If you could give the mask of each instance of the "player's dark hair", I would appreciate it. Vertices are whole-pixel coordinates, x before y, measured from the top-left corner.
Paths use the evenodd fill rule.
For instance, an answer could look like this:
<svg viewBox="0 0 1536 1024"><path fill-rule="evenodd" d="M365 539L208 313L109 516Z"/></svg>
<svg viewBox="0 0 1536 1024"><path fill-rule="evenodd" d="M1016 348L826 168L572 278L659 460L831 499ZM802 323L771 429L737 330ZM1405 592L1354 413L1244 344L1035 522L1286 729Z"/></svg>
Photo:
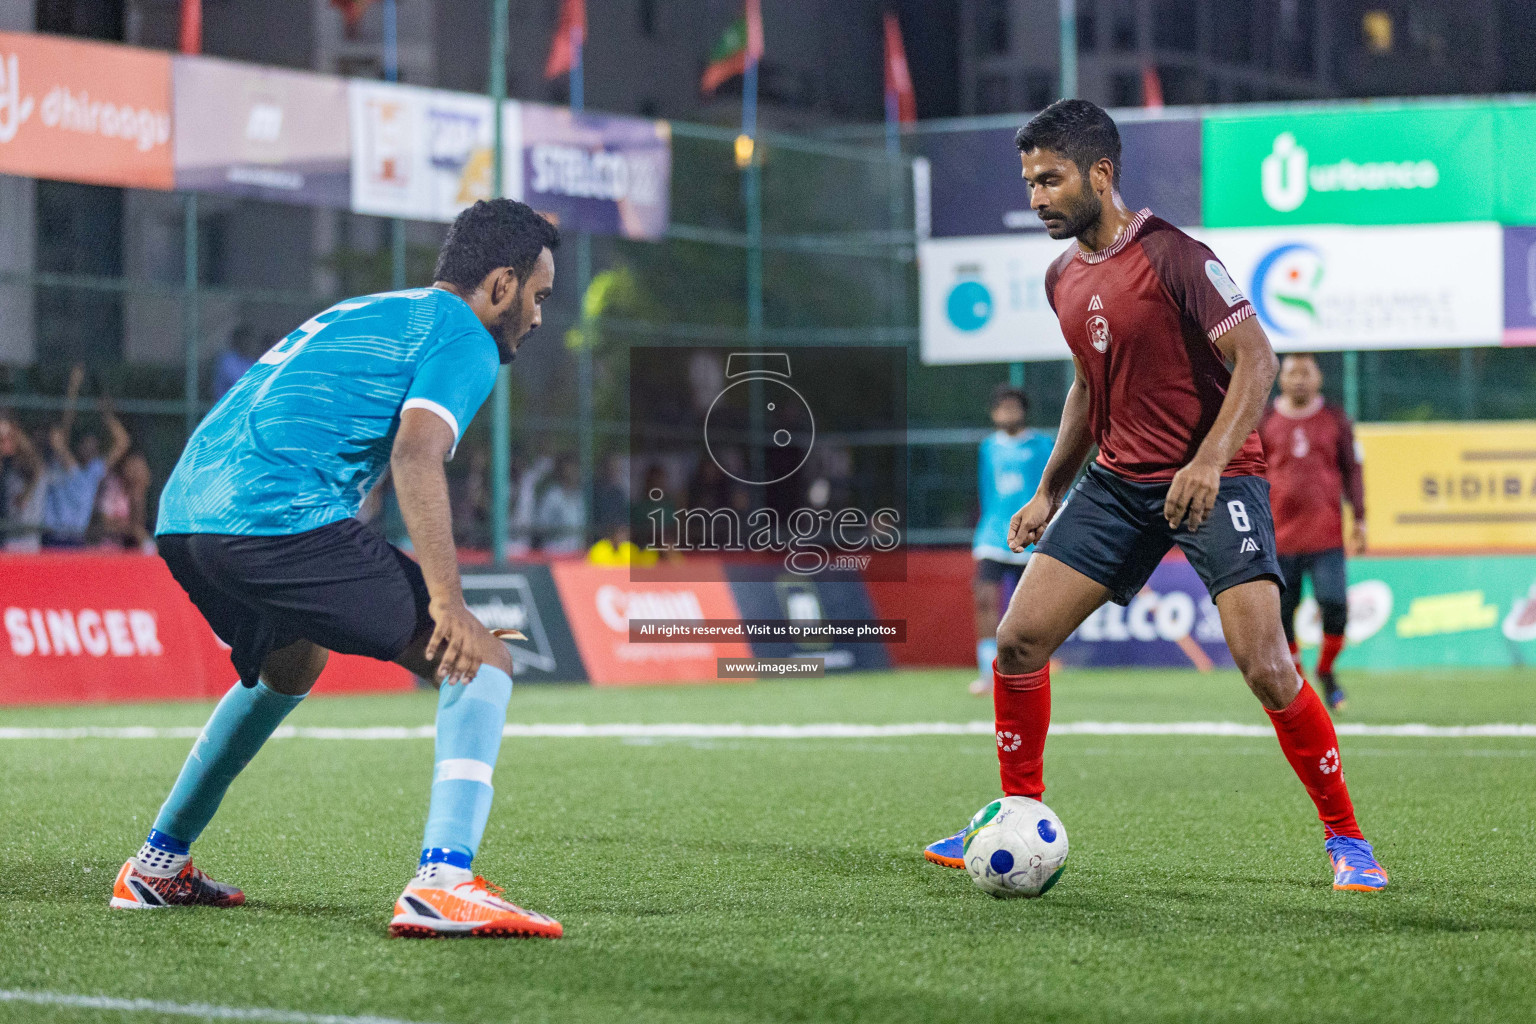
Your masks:
<svg viewBox="0 0 1536 1024"><path fill-rule="evenodd" d="M1018 402L1022 410L1027 414L1029 410L1029 400L1023 389L1007 384L999 384L993 390L988 410L994 410L1000 405L1010 400Z"/></svg>
<svg viewBox="0 0 1536 1024"><path fill-rule="evenodd" d="M561 238L556 227L526 204L510 199L480 200L459 214L450 227L442 244L433 278L466 290L477 288L489 273L508 266L516 273L520 282L526 282L544 248L555 250Z"/></svg>
<svg viewBox="0 0 1536 1024"><path fill-rule="evenodd" d="M1073 162L1086 180L1090 169L1099 159L1110 158L1114 168L1113 184L1118 189L1121 177L1121 140L1113 119L1101 108L1092 102L1080 99L1061 99L1049 105L1018 130L1015 141L1018 151L1025 152L1040 149L1059 153Z"/></svg>

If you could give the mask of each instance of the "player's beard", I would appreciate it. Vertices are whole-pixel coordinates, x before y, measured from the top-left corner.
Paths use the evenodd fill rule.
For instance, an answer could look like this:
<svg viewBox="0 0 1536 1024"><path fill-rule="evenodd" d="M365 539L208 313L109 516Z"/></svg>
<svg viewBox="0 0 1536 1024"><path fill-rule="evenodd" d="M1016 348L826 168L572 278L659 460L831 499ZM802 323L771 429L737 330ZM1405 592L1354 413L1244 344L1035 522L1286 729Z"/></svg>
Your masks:
<svg viewBox="0 0 1536 1024"><path fill-rule="evenodd" d="M525 327L523 313L523 286L519 285L518 290L511 304L494 326L493 336L497 344L501 365L509 364L515 359L517 346L530 332L530 328Z"/></svg>
<svg viewBox="0 0 1536 1024"><path fill-rule="evenodd" d="M1049 218L1058 220L1055 226L1046 226L1049 236L1057 240L1079 237L1098 222L1102 214L1102 200L1090 189L1084 186L1073 201L1060 207L1041 211L1041 220Z"/></svg>

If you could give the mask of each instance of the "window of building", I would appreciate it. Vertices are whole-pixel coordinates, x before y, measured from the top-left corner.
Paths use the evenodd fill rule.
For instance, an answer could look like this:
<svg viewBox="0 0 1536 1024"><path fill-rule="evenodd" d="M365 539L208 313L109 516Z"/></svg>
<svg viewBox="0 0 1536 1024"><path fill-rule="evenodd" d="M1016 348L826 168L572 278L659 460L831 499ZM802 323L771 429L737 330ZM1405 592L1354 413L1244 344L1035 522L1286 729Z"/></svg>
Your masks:
<svg viewBox="0 0 1536 1024"><path fill-rule="evenodd" d="M114 41L123 41L125 23L124 0L37 0L35 11L36 31Z"/></svg>
<svg viewBox="0 0 1536 1024"><path fill-rule="evenodd" d="M1361 20L1361 39L1366 49L1373 53L1382 54L1392 52L1394 39L1394 24L1390 13L1383 10L1372 10L1364 13Z"/></svg>
<svg viewBox="0 0 1536 1024"><path fill-rule="evenodd" d="M1009 76L1000 74L980 75L977 82L977 114L1005 113L1013 109Z"/></svg>
<svg viewBox="0 0 1536 1024"><path fill-rule="evenodd" d="M656 28L656 0L638 0L637 15L638 26L641 33L648 37L654 37Z"/></svg>
<svg viewBox="0 0 1536 1024"><path fill-rule="evenodd" d="M1198 23L1198 7L1195 0L1156 0L1153 10L1152 32L1154 45L1158 48L1181 52L1195 52L1198 47L1199 30Z"/></svg>
<svg viewBox="0 0 1536 1024"><path fill-rule="evenodd" d="M1010 51L1010 17L1011 13L1009 0L978 0L976 11L976 36L978 53L987 54L1004 54Z"/></svg>
<svg viewBox="0 0 1536 1024"><path fill-rule="evenodd" d="M1140 74L1118 73L1110 77L1110 105L1117 107L1131 107L1140 106L1142 101L1142 83Z"/></svg>
<svg viewBox="0 0 1536 1024"><path fill-rule="evenodd" d="M1024 109L1031 111L1038 111L1051 103L1056 96L1058 85L1057 76L1047 72L1031 72L1024 77Z"/></svg>
<svg viewBox="0 0 1536 1024"><path fill-rule="evenodd" d="M1137 49L1137 23L1135 5L1128 0L1116 0L1111 21L1111 42L1114 49L1123 51Z"/></svg>
<svg viewBox="0 0 1536 1024"><path fill-rule="evenodd" d="M1091 52L1095 49L1097 37L1097 24L1096 11L1090 6L1087 10L1078 10L1076 15L1077 37L1078 49L1083 52Z"/></svg>

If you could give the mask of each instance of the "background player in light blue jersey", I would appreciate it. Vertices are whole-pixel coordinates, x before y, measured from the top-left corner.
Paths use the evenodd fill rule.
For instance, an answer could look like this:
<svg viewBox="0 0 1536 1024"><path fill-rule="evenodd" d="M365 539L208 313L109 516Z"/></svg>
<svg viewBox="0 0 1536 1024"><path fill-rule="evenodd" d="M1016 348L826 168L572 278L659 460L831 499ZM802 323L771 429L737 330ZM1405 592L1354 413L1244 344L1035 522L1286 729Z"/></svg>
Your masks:
<svg viewBox="0 0 1536 1024"><path fill-rule="evenodd" d="M969 688L974 695L990 694L993 682L992 663L997 654L996 627L1029 557L1032 546L1016 553L1007 546L1010 519L1036 491L1052 448L1052 438L1027 428L1028 397L1019 389L1001 384L993 393L989 414L996 431L981 442L978 453L980 516L974 533L972 553L976 563L973 590L977 644L978 677Z"/></svg>
<svg viewBox="0 0 1536 1024"><path fill-rule="evenodd" d="M191 864L190 849L214 814L229 785L315 683L331 650L393 661L439 684L435 760L420 869L397 902L389 930L395 935L561 935L559 922L504 901L469 869L488 820L493 775L512 686L509 651L470 613L464 603L452 531L444 464L523 338L541 322L541 305L552 289L558 231L524 203L494 199L463 211L446 234L431 287L341 301L303 324L267 352L216 405L191 437L162 494L157 532L160 555L223 642L241 679L221 700L194 746L140 851L123 865L109 905L119 908L244 904L239 888L216 882ZM356 511L388 467L419 564L358 523Z"/></svg>

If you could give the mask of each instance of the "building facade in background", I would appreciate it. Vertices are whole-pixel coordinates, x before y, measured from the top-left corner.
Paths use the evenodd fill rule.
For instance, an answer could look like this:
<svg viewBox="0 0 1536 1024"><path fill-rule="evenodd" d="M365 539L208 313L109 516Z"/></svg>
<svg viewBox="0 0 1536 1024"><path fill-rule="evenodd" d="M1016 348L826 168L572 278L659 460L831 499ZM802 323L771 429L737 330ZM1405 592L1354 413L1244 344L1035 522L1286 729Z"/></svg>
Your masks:
<svg viewBox="0 0 1536 1024"><path fill-rule="evenodd" d="M1109 107L1138 107L1148 103L1148 71L1153 72L1166 105L1183 105L1279 101L1383 95L1472 94L1530 89L1536 77L1529 47L1536 20L1530 0L1077 0L1078 95ZM1059 95L1059 0L959 0L960 108L966 115L1038 110Z"/></svg>

